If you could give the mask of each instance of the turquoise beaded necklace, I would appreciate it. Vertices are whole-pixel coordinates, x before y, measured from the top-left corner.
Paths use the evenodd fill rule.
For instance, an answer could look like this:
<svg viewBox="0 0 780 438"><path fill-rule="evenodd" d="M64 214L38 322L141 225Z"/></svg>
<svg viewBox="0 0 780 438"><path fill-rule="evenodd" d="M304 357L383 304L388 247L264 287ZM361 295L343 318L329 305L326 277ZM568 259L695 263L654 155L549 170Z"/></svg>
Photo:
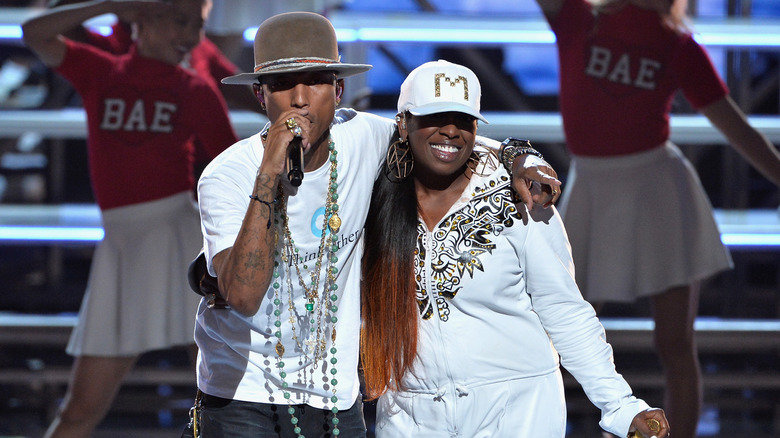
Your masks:
<svg viewBox="0 0 780 438"><path fill-rule="evenodd" d="M338 299L336 279L337 270L338 233L341 223L338 213L337 153L334 142L330 140L328 145L330 166L330 173L319 249L317 259L310 273L310 283L307 285L301 270L306 271L309 267L304 263L300 268L298 263L291 263L298 250L290 232L284 197L281 186L277 198L278 205L276 223L280 224L284 233L282 246L275 251L273 279L275 328L277 363L283 396L287 401L294 432L298 438L303 438L286 377L284 358L285 349L282 343L282 323L281 318L283 302L279 272L280 264L285 264L288 294L287 305L290 315L289 322L293 339L308 361L312 362L311 368L316 370L320 359L325 359L328 335L331 340L329 367L331 390L333 436L339 435L336 387L337 383L336 334L335 325L337 321ZM302 344L297 334L292 282L290 268L291 264L295 267L299 284L303 289L307 299L305 308L310 317L310 332L309 340ZM326 275L322 285L322 295L319 294L323 258L325 258ZM277 234L280 226L276 226Z"/></svg>

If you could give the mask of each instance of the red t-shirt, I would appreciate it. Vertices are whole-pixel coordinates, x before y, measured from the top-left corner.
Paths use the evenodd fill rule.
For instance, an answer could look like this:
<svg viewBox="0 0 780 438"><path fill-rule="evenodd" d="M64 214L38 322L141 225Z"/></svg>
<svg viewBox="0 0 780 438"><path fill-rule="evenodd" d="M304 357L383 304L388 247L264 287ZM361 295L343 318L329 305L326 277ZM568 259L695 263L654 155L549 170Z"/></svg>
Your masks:
<svg viewBox="0 0 780 438"><path fill-rule="evenodd" d="M138 55L134 46L126 55L113 55L86 44L68 41L66 56L57 71L71 82L82 98L87 115L90 174L97 202L101 209L106 209L154 200L192 189L194 183L192 173L193 148L192 141L197 138L211 159L238 140L228 117L227 108L222 97L212 84L185 69Z"/></svg>
<svg viewBox="0 0 780 438"><path fill-rule="evenodd" d="M607 156L635 153L653 148L665 142L669 135L669 115L674 94L680 89L695 109L715 102L728 94L728 89L717 73L704 49L688 34L678 34L663 27L658 13L628 4L615 13L596 15L584 0L566 0L558 16L550 24L557 37L560 68L560 105L567 142L570 151L576 155Z"/></svg>
<svg viewBox="0 0 780 438"><path fill-rule="evenodd" d="M190 52L189 61L189 67L198 74L212 82L213 86L217 88L221 87L221 80L225 77L239 73L238 67L225 56L214 43L206 38L202 38L199 44ZM104 36L98 33L88 32L92 37L87 42L113 54L123 54L128 52L133 43L130 25L123 22L117 22L112 27L112 33L108 36ZM200 165L208 161L208 154L197 140L194 144L195 148L195 163Z"/></svg>

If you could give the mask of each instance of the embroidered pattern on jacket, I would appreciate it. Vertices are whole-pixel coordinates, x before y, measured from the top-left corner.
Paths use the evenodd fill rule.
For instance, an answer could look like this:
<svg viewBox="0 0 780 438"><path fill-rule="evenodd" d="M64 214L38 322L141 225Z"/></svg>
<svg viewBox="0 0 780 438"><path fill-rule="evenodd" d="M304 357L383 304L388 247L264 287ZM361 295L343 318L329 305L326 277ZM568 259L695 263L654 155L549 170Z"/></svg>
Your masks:
<svg viewBox="0 0 780 438"><path fill-rule="evenodd" d="M461 289L460 283L465 273L473 278L475 270L485 271L480 256L486 253L491 253L496 246L494 238L500 234L505 227L511 227L517 217L517 210L512 200L508 176L502 175L497 181L492 179L476 189L472 194L472 199L463 207L442 220L432 233L428 234L419 220L417 226L418 231L417 248L415 252L415 269L417 288L417 300L421 316L425 319L430 319L436 309L440 320L445 321L449 319L449 300L453 299ZM429 291L426 286L430 283L436 289ZM430 269L426 270L425 263L430 263ZM429 271L431 276L430 282L426 277Z"/></svg>

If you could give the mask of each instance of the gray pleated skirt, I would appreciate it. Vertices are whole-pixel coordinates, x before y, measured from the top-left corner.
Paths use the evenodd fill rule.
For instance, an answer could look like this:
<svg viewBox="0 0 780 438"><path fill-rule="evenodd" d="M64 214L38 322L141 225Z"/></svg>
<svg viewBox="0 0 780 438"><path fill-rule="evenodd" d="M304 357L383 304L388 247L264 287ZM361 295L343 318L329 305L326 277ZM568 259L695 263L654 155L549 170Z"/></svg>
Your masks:
<svg viewBox="0 0 780 438"><path fill-rule="evenodd" d="M722 243L709 200L693 167L676 146L669 142L662 146L643 152L619 157L573 157L566 187L558 207L564 220L572 247L577 281L586 299L592 302L630 302L640 297L657 294L671 287L690 284L733 266L729 252Z"/></svg>
<svg viewBox="0 0 780 438"><path fill-rule="evenodd" d="M102 211L105 237L98 245L94 254L86 292L82 302L77 325L71 336L67 350L70 355L129 356L178 345L193 344L194 325L199 298L189 287L186 276L188 266L202 246L199 216L190 193L181 193L160 200Z"/></svg>

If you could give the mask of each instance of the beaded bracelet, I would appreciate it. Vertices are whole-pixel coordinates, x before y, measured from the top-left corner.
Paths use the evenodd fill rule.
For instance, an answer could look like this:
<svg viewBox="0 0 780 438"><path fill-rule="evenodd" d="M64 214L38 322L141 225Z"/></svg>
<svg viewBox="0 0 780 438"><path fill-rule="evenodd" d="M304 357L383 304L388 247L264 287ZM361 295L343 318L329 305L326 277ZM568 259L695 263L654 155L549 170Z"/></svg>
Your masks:
<svg viewBox="0 0 780 438"><path fill-rule="evenodd" d="M277 200L275 199L272 201L265 201L261 199L256 195L249 195L249 198L256 201L261 203L267 206L269 211L269 216L267 224L267 229L271 229L270 228L272 224L272 216L271 205L276 204Z"/></svg>
<svg viewBox="0 0 780 438"><path fill-rule="evenodd" d="M500 161L510 175L512 174L512 169L514 160L517 156L527 154L535 155L544 161L543 155L531 146L530 141L526 140L509 137L501 143L501 146L499 152Z"/></svg>

